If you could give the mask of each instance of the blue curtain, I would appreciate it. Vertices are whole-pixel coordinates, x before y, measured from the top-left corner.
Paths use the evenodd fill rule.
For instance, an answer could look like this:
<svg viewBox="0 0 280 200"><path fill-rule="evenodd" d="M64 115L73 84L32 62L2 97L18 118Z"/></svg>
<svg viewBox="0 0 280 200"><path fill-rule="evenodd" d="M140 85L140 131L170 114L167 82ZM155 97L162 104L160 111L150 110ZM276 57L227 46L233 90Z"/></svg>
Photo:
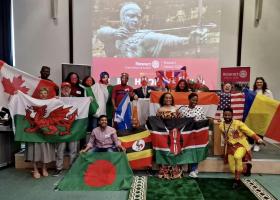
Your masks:
<svg viewBox="0 0 280 200"><path fill-rule="evenodd" d="M11 19L11 0L0 0L0 60L2 60L6 62L7 64L12 65L13 65L12 52L12 46Z"/></svg>

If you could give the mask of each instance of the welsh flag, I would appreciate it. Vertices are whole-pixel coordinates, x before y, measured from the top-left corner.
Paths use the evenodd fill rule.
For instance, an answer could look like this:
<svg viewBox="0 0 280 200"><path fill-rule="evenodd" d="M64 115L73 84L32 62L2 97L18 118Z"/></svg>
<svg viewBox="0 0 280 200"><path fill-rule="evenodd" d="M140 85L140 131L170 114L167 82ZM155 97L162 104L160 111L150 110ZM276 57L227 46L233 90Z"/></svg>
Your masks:
<svg viewBox="0 0 280 200"><path fill-rule="evenodd" d="M198 105L202 107L207 117L215 118L215 116L219 102L219 98L217 94L216 93L206 92L198 92ZM154 91L152 91L150 97L150 116L155 116L157 111L160 107L159 100L161 96L164 92ZM190 93L180 92L171 92L174 98L175 102L175 106L179 108L180 106L189 104L188 97Z"/></svg>
<svg viewBox="0 0 280 200"><path fill-rule="evenodd" d="M209 126L208 120L195 121L191 118L186 118L170 119L162 120L161 118L152 116L148 118L148 126L152 136L152 140L155 158L157 164L164 164L173 165L178 164L197 163L203 160L207 157L208 153L208 135Z"/></svg>
<svg viewBox="0 0 280 200"><path fill-rule="evenodd" d="M133 173L129 166L128 161L126 155L122 152L99 152L94 153L88 152L90 153L84 153L79 156L69 171L63 179L59 184L57 188L63 191L75 191L102 190L107 190L112 191L123 190L129 190L132 183Z"/></svg>
<svg viewBox="0 0 280 200"><path fill-rule="evenodd" d="M49 98L56 96L56 92L55 90L58 86L53 82L46 80L41 79L37 77L33 76L14 67L10 66L4 62L0 60L0 81L1 79L0 90L1 95L0 100L0 105L3 106L7 106L8 104L8 100L10 96L15 94L17 92L15 91L20 91L26 94L35 98L39 98L39 92L42 87L47 88L49 92L48 97Z"/></svg>
<svg viewBox="0 0 280 200"><path fill-rule="evenodd" d="M88 123L88 113L90 101L90 98L86 97L62 97L58 99L56 98L45 100L35 99L19 91L17 94L12 97L9 104L9 108L13 121L15 133L15 141L32 142L52 142L50 143L62 142L75 141L85 137Z"/></svg>

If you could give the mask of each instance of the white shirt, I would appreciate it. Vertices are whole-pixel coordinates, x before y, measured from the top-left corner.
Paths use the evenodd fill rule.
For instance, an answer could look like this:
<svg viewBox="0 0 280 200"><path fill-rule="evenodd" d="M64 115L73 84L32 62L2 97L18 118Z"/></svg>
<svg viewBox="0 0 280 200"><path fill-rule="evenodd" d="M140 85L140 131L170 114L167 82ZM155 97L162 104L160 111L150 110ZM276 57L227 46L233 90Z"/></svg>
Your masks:
<svg viewBox="0 0 280 200"><path fill-rule="evenodd" d="M203 108L199 106L195 106L194 108L190 108L189 106L181 106L178 111L179 115L179 117L190 117L195 119L196 121L203 120L207 119L206 116L203 111Z"/></svg>
<svg viewBox="0 0 280 200"><path fill-rule="evenodd" d="M256 93L259 94L260 94L264 95L273 99L274 98L272 92L268 89L267 88L263 94L263 90L261 89L256 89Z"/></svg>

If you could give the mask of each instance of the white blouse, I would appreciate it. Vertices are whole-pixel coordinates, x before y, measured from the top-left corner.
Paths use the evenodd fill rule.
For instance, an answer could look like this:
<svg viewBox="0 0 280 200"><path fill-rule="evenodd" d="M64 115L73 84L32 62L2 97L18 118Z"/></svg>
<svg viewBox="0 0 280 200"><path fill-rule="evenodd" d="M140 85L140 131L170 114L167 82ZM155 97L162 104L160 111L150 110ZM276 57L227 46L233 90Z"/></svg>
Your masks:
<svg viewBox="0 0 280 200"><path fill-rule="evenodd" d="M272 92L268 89L266 89L264 93L263 93L262 89L257 89L256 92L257 94L261 94L271 98L273 99L274 98Z"/></svg>
<svg viewBox="0 0 280 200"><path fill-rule="evenodd" d="M207 119L206 116L203 111L203 108L199 106L195 106L194 108L190 108L189 106L182 106L178 109L179 117L190 117L195 119L196 121L203 120Z"/></svg>

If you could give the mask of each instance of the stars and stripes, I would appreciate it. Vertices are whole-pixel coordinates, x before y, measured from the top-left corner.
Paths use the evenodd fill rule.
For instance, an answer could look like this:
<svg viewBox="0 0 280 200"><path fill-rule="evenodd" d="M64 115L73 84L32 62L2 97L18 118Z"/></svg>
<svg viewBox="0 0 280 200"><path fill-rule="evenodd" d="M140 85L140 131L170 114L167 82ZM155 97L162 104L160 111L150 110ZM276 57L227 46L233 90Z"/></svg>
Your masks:
<svg viewBox="0 0 280 200"><path fill-rule="evenodd" d="M220 98L220 102L215 117L216 120L220 120L222 117L222 113L224 108L231 107L233 110L233 118L235 119L242 120L243 116L244 109L245 97L243 93L228 93L220 92L222 93L218 93L218 94Z"/></svg>

